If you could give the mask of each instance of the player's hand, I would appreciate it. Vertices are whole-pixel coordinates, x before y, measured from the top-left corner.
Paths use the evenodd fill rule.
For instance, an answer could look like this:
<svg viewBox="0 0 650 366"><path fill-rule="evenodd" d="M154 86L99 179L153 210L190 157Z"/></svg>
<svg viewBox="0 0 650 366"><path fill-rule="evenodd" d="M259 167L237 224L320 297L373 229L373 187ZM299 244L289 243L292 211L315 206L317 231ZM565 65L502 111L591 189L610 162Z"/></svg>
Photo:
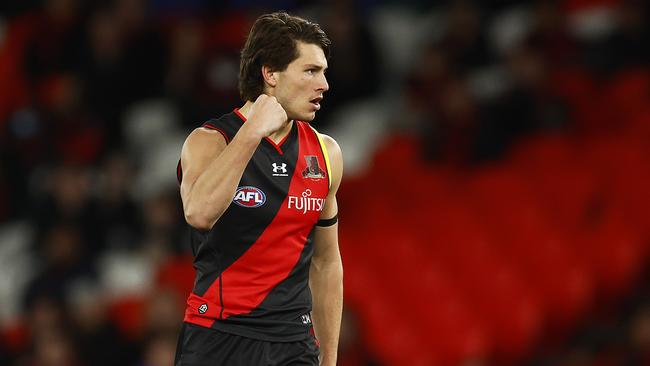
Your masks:
<svg viewBox="0 0 650 366"><path fill-rule="evenodd" d="M256 133L259 133L260 138L268 137L268 136L284 127L288 122L288 118L286 112L274 96L269 96L265 94L261 94L252 105L247 123L251 125Z"/></svg>

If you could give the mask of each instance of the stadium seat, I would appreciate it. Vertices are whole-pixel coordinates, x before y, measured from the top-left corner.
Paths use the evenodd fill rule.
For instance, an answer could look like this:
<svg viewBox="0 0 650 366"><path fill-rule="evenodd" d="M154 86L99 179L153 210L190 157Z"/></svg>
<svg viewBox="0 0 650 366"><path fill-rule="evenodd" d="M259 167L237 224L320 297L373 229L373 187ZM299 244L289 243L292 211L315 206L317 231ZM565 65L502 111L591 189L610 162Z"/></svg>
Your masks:
<svg viewBox="0 0 650 366"><path fill-rule="evenodd" d="M159 288L169 288L175 291L179 297L185 299L193 289L195 274L192 257L188 255L184 255L170 258L158 268L156 279L156 282Z"/></svg>
<svg viewBox="0 0 650 366"><path fill-rule="evenodd" d="M647 251L640 236L631 229L620 219L613 219L606 220L603 224L591 231L584 233L582 238L578 238L574 240L582 240L583 252L591 261L598 276L599 291L607 298L619 297L629 290L640 273Z"/></svg>
<svg viewBox="0 0 650 366"><path fill-rule="evenodd" d="M110 318L121 332L127 339L134 340L138 339L141 334L145 312L144 308L146 301L145 297L133 296L126 296L116 299L109 304L108 313Z"/></svg>
<svg viewBox="0 0 650 366"><path fill-rule="evenodd" d="M647 70L641 69L630 69L619 73L610 83L607 87L606 94L606 100L610 103L620 122L621 127L629 128L629 121L641 113L648 104L650 96L650 76Z"/></svg>

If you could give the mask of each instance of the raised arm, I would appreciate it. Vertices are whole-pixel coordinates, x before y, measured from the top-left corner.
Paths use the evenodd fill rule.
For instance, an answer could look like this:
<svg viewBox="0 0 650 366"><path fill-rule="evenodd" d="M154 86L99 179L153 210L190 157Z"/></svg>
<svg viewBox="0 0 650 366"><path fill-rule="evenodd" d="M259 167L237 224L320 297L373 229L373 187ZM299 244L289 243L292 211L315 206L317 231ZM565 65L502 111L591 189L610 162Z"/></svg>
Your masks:
<svg viewBox="0 0 650 366"><path fill-rule="evenodd" d="M262 138L267 137L287 124L287 114L275 98L262 94L257 99L251 106L247 121L240 129L228 145L219 132L201 128L197 128L189 135L184 144L181 154L181 164L183 171L183 178L180 189L185 218L188 224L200 230L210 230L230 204L239 182L246 167Z"/></svg>
<svg viewBox="0 0 650 366"><path fill-rule="evenodd" d="M317 226L315 230L314 243L314 253L312 259L310 271L310 286L313 298L313 305L312 318L316 336L320 343L321 359L321 365L336 365L338 344L342 312L343 294L343 272L338 243L338 223L324 227ZM325 206L319 219L326 220L336 217L338 213L336 194L342 178L343 165L341 151L335 140L328 136L322 135L330 156L332 180L332 186L326 200Z"/></svg>

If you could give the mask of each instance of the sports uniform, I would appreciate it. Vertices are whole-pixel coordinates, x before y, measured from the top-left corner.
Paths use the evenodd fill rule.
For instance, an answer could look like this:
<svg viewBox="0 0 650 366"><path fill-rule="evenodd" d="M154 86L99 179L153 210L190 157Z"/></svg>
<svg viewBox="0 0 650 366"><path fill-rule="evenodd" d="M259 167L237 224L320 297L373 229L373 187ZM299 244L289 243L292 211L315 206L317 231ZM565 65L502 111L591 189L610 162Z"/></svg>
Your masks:
<svg viewBox="0 0 650 366"><path fill-rule="evenodd" d="M291 354L291 349L296 349L300 357L290 362L298 364L306 357L317 364L318 351L311 324L311 294L308 281L314 231L331 185L327 151L317 132L306 122L294 121L289 134L278 144L267 138L261 141L245 169L230 205L209 231L201 231L191 227L191 244L196 272L194 288L188 299L175 365L214 364L246 364L275 353L281 358ZM236 109L231 113L207 122L202 127L220 132L228 144L247 119ZM205 352L208 359L197 356L197 352ZM179 162L178 175L182 180L182 168ZM250 355L238 353L247 351L241 348L250 348ZM263 363L284 363L282 359Z"/></svg>

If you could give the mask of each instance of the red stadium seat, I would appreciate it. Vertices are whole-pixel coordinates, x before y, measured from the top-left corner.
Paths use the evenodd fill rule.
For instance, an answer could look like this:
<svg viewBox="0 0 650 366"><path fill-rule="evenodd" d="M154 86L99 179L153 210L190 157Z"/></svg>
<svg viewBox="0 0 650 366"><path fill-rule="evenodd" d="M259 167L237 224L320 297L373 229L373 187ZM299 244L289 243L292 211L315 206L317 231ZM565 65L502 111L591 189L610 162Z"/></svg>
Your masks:
<svg viewBox="0 0 650 366"><path fill-rule="evenodd" d="M415 151L411 141L393 139L376 158L372 171L360 180L358 191L352 196L355 225L341 231L341 248L346 264L346 296L369 310L363 315L366 330L382 360L394 365L454 365L469 359L486 357L500 364L518 364L543 336L562 339L594 304L596 288L603 288L607 296L614 296L629 287L637 273L646 252L641 243L643 219L650 200L644 185L650 174L638 167L645 161L642 146L628 146L610 138L599 141L593 138L577 143L563 135L541 137L516 149L516 156L507 165L484 168L464 177L439 168L423 169L414 157ZM612 212L627 220L627 225L617 226ZM387 321L394 331L386 334Z"/></svg>
<svg viewBox="0 0 650 366"><path fill-rule="evenodd" d="M525 182L506 170L485 171L470 183L469 198L484 219L485 228L490 235L506 262L513 263L514 269L531 288L540 295L541 303L550 316L549 320L555 329L565 329L576 322L582 311L589 307L593 294L593 276L585 262L576 252L574 247L564 234L572 225L565 228L559 227L560 223L551 220L550 211L539 210L543 206L531 196ZM540 197L540 202L548 201L548 198ZM529 174L537 174L533 171Z"/></svg>
<svg viewBox="0 0 650 366"><path fill-rule="evenodd" d="M364 338L369 340L369 349L375 354L379 355L380 359L387 361L388 364L395 365L405 364L404 362L410 355L418 353L422 348L413 330L409 328L407 324L401 320L404 309L396 307L392 303L397 301L387 293L377 293L373 295L373 301L368 302L359 314L361 324L364 325Z"/></svg>
<svg viewBox="0 0 650 366"><path fill-rule="evenodd" d="M608 298L619 297L631 288L641 271L647 251L640 236L629 228L626 223L619 219L607 220L600 226L584 234L582 238L578 238L574 240L582 240L583 252L590 259L598 275L599 290Z"/></svg>
<svg viewBox="0 0 650 366"><path fill-rule="evenodd" d="M186 299L190 292L192 291L194 283L195 272L193 268L193 262L192 257L187 255L170 258L158 268L158 271L156 280L158 287L162 288L166 287L175 291L179 298Z"/></svg>
<svg viewBox="0 0 650 366"><path fill-rule="evenodd" d="M138 296L131 296L117 299L110 303L108 311L110 318L125 337L131 340L137 340L141 334L144 318L145 320L145 308L146 299Z"/></svg>
<svg viewBox="0 0 650 366"><path fill-rule="evenodd" d="M29 341L31 337L30 331L26 323L17 319L6 321L2 328L0 328L0 339L2 339L3 345L6 349L14 354L19 354L25 351L29 346Z"/></svg>
<svg viewBox="0 0 650 366"><path fill-rule="evenodd" d="M465 247L465 255L458 258L463 258L464 262L456 268L452 272L459 287L468 298L471 311L485 327L495 346L495 352L503 358L517 359L523 356L531 347L540 335L544 316L539 297L510 263L506 262L494 246L484 241L483 245L476 244Z"/></svg>
<svg viewBox="0 0 650 366"><path fill-rule="evenodd" d="M620 122L623 127L629 128L629 121L640 114L649 103L650 93L650 76L647 70L640 69L638 70L626 70L618 74L607 88L606 93L606 100L610 103Z"/></svg>

